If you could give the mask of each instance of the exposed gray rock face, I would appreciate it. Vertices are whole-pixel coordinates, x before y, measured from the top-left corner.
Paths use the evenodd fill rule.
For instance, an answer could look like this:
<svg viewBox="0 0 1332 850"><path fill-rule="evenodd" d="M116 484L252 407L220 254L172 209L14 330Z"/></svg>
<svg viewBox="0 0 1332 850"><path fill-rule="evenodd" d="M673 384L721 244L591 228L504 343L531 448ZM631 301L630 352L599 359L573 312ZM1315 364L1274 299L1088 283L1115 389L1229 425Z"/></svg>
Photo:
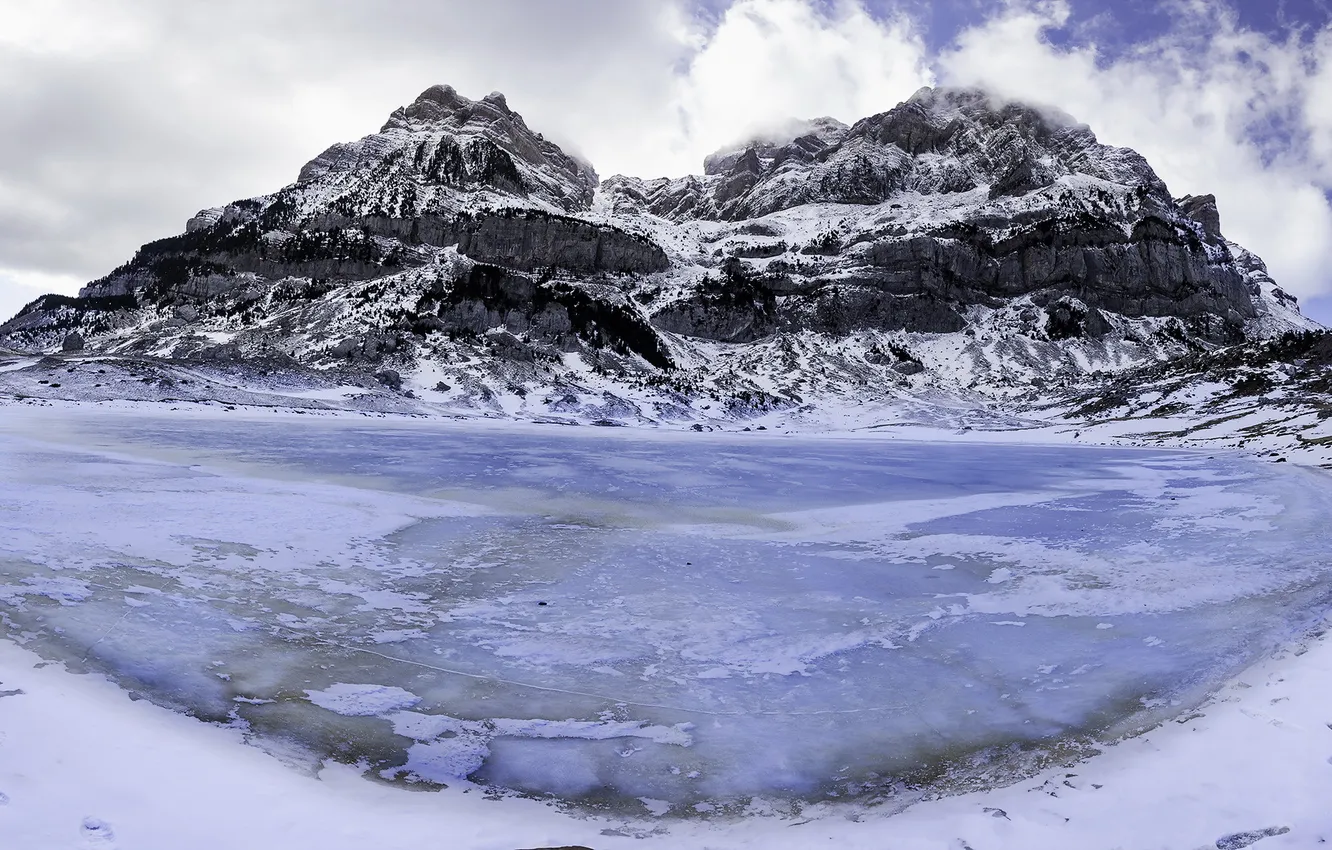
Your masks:
<svg viewBox="0 0 1332 850"><path fill-rule="evenodd" d="M654 326L682 335L726 342L751 342L771 335L778 327L777 303L774 290L763 282L746 276L743 265L733 262L723 272L721 278L706 277L684 297L656 311L652 319Z"/></svg>
<svg viewBox="0 0 1332 850"><path fill-rule="evenodd" d="M836 281L797 281L788 276L763 276L732 262L719 280L708 276L686 296L654 313L653 323L666 331L725 342L751 342L779 332L813 331L839 336L858 330L909 330L928 333L948 333L962 330L967 324L958 306L920 291L904 294L852 279Z"/></svg>
<svg viewBox="0 0 1332 850"><path fill-rule="evenodd" d="M427 361L439 370L417 391L456 392L480 409L498 410L497 393L523 382L550 387L551 410L590 405L569 388L590 374L661 391L661 410L687 409L683 386L743 385L742 408L799 403L792 370L804 367L862 387L924 382L954 364L911 355L911 347L969 350L968 374L1007 383L1013 374L1115 368L1308 326L1258 258L1225 239L1213 196L1174 198L1144 159L1131 150L1101 145L1090 129L1056 110L1002 102L976 90L923 89L903 104L848 126L829 118L798 123L708 156L701 175L654 181L616 175L598 186L595 171L531 130L498 93L474 102L438 85L394 113L378 133L329 148L302 168L297 182L270 194L198 213L181 234L144 245L128 263L69 298L46 296L0 328L0 344L54 350L77 335L90 350L223 362L259 360L356 371L364 383L408 392ZM595 409L621 410L623 400L598 396ZM785 403L767 394L772 386L787 386Z"/></svg>
<svg viewBox="0 0 1332 850"><path fill-rule="evenodd" d="M530 209L451 216L426 215L413 219L373 216L362 218L358 223L368 234L402 241L407 244L440 247L456 246L459 252L478 261L528 271L545 268L556 268L580 274L603 272L626 274L665 271L670 262L662 249L646 237L631 234L612 226ZM328 216L319 223L321 227L337 228L352 225L346 218Z"/></svg>
<svg viewBox="0 0 1332 850"><path fill-rule="evenodd" d="M491 347L510 359L536 359L539 353L557 358L559 351L577 351L585 346L616 351L627 356L636 355L655 368L669 368L674 364L667 346L641 313L624 296L562 281L547 281L495 266L476 265L451 285L426 294L413 310L429 327L448 333L477 336L490 335ZM537 347L519 353L512 334L522 334Z"/></svg>
<svg viewBox="0 0 1332 850"><path fill-rule="evenodd" d="M610 272L615 273L647 273L665 271L670 265L663 250L646 238L633 236L615 228L534 212L527 212L510 216L492 215L480 217L465 224L457 244L460 252L477 260L526 271L549 267L554 267L578 273Z"/></svg>
<svg viewBox="0 0 1332 850"><path fill-rule="evenodd" d="M1202 226L1205 238L1214 243L1222 240L1220 217L1215 196L1208 194L1199 196L1186 196L1179 200L1179 206L1185 214Z"/></svg>
<svg viewBox="0 0 1332 850"><path fill-rule="evenodd" d="M896 294L926 293L967 303L992 303L996 300L1034 294L1040 299L1059 293L1073 294L1091 305L1132 316L1219 314L1237 324L1256 313L1232 258L1211 253L1191 232L1164 218L1143 217L1126 234L1108 223L1044 219L1026 228L1014 220L1005 240L995 240L996 229L965 224L931 235L888 238L869 243L860 253L867 262L865 280Z"/></svg>

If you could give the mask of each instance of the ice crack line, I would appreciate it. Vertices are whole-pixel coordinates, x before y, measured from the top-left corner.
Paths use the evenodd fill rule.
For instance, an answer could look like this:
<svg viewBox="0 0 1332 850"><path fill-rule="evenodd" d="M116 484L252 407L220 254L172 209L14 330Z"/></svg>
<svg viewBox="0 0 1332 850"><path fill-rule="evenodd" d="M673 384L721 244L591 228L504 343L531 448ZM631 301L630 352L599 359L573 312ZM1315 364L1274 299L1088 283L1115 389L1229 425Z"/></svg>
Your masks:
<svg viewBox="0 0 1332 850"><path fill-rule="evenodd" d="M94 648L116 632L123 623L136 608L127 605L126 609L118 619L95 641L88 646L80 662L85 664L93 652ZM89 582L90 586L97 587L107 590L124 592L123 588ZM163 576L156 589L160 593L164 593L164 586L168 578ZM147 615L151 618L151 614Z"/></svg>
<svg viewBox="0 0 1332 850"><path fill-rule="evenodd" d="M82 658L80 663L86 663L91 655L95 647L113 634L121 625L134 609L127 607L120 617L95 641L88 646Z"/></svg>

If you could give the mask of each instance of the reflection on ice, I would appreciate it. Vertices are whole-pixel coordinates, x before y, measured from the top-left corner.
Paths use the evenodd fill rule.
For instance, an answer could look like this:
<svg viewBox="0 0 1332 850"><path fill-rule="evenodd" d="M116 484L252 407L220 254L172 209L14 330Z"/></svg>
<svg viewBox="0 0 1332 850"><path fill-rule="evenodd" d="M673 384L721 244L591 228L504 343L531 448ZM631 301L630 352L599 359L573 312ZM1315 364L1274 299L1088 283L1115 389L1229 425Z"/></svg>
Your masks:
<svg viewBox="0 0 1332 850"><path fill-rule="evenodd" d="M11 420L0 457L0 593L7 634L52 657L108 672L126 687L213 720L246 724L264 739L371 767L386 778L442 783L470 780L569 797L646 799L651 810L750 797L855 797L890 787L896 779L985 773L984 754L1116 731L1175 710L1305 621L1328 597L1327 489L1310 475L1192 454L1118 450L508 430L458 426L402 427L91 417L36 441Z"/></svg>

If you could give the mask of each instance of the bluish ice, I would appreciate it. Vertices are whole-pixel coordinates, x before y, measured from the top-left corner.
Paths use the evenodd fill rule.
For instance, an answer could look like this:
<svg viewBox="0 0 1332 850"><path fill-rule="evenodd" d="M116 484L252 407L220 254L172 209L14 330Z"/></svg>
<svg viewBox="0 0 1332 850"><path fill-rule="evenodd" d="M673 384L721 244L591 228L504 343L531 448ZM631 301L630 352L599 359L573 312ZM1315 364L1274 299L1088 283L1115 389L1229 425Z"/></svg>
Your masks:
<svg viewBox="0 0 1332 850"><path fill-rule="evenodd" d="M78 669L103 671L132 692L214 721L244 725L257 743L296 760L340 759L397 782L453 784L462 780L569 799L640 801L652 811L702 809L748 799L874 798L907 784L997 781L1028 758L1107 740L1182 711L1243 665L1300 632L1332 599L1327 520L1332 494L1320 474L1193 452L509 426L76 414L59 417L9 412L0 424L0 618L7 636Z"/></svg>

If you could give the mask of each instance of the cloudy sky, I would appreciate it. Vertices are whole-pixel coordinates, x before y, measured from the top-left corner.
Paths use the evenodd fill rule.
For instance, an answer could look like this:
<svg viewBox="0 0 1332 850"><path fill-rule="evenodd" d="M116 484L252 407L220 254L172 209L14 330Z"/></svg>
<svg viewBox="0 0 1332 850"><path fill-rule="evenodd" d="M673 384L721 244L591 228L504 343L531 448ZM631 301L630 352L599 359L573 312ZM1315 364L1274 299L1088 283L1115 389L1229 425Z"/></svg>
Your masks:
<svg viewBox="0 0 1332 850"><path fill-rule="evenodd" d="M70 292L129 258L142 242L179 232L195 210L274 190L293 180L301 164L332 143L376 131L390 111L433 83L449 83L474 98L499 89L533 127L592 161L601 174L676 175L697 171L708 151L789 117L828 115L849 121L890 108L924 84L982 84L1008 96L1056 105L1091 125L1104 142L1135 147L1147 156L1176 195L1215 193L1227 235L1263 255L1279 281L1302 299L1307 313L1332 324L1332 19L1327 0L455 0L236 0L210 4L160 0L10 0L0 5L0 313L7 316L44 291Z"/></svg>

